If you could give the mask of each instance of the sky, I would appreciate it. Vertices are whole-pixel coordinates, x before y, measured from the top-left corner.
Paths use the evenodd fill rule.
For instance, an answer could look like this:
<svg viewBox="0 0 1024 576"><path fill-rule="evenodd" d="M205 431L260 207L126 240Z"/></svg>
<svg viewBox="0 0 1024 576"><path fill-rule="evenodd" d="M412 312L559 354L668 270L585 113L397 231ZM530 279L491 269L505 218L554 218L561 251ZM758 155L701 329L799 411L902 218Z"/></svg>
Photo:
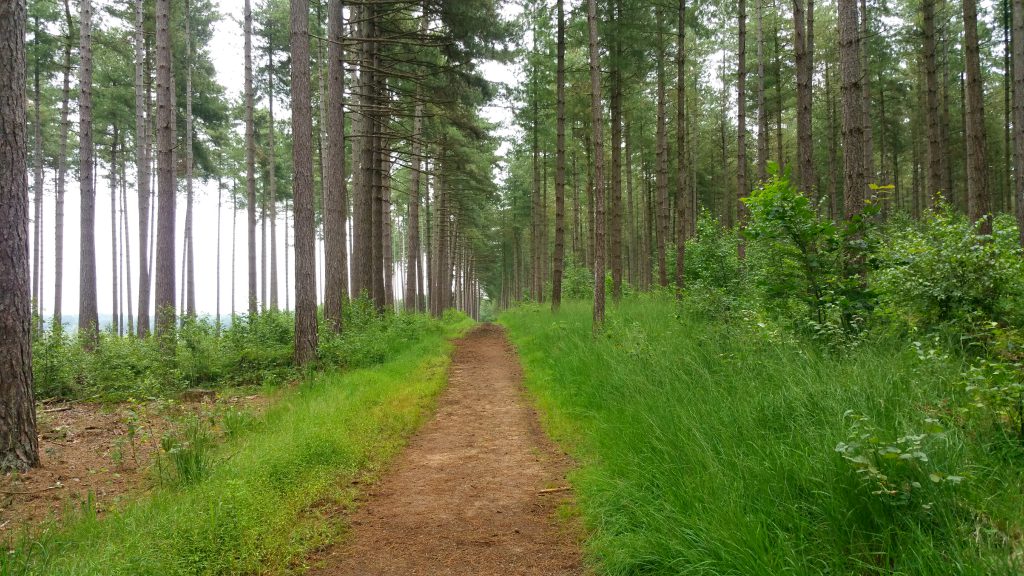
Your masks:
<svg viewBox="0 0 1024 576"><path fill-rule="evenodd" d="M218 292L216 278L219 233L221 283L219 292L221 315L230 315L232 295L232 251L234 255L235 311L246 311L247 267L244 211L240 212L234 233L230 200L226 193L219 209L216 181L194 180L195 195L193 231L195 256L196 305L198 313L213 315L217 309ZM210 49L218 80L226 89L229 98L239 98L242 92L244 79L243 35L240 24L244 0L216 0L223 18L216 25ZM111 198L109 176L102 162L97 175L96 214L96 256L98 307L101 318L113 312L113 259L111 232ZM70 178L66 184L64 214L63 315L76 316L79 310L80 228L80 205L79 182ZM49 170L45 175L42 227L43 316L52 315L54 287L54 247L55 173ZM138 234L137 197L134 187L134 175L128 174L127 212L133 309L137 310L138 272ZM288 254L288 271L285 270L285 238L283 214L279 214L278 236L279 280L279 304L293 303L293 258ZM483 117L496 124L498 135L511 139L515 131L512 113L507 104L498 102L481 110ZM480 70L488 80L515 85L520 81L522 73L516 65L487 61L480 64ZM176 293L180 293L182 245L184 234L185 209L184 194L179 194L176 218L177 229L176 254L178 271ZM503 12L508 19L521 11L517 3L508 3ZM323 265L322 246L318 246L317 263L318 277L322 277ZM122 292L122 309L127 310L126 287ZM286 97L281 103L282 114L287 114ZM501 166L495 166L496 178L500 178ZM118 273L124 277L127 272L122 265ZM123 227L119 205L117 217Z"/></svg>

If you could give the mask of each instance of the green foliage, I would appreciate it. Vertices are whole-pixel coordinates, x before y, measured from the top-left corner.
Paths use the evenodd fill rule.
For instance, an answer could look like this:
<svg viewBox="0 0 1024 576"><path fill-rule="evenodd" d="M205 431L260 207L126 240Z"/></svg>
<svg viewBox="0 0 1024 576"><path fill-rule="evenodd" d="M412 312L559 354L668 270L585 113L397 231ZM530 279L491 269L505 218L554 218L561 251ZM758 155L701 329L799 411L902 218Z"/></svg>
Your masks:
<svg viewBox="0 0 1024 576"><path fill-rule="evenodd" d="M831 344L848 345L854 342L873 307L873 298L864 281L866 259L872 248L869 239L870 223L878 211L878 205L869 201L864 212L838 225L821 215L823 210L792 185L787 175L778 173L778 167L772 166L770 178L744 200L750 211L750 219L744 234L755 243L751 251L759 255L760 265L752 274L764 298L784 311L790 311L794 298L801 303L808 316L807 326L813 334Z"/></svg>
<svg viewBox="0 0 1024 576"><path fill-rule="evenodd" d="M160 439L161 452L157 461L157 473L161 483L169 485L189 485L197 483L209 475L214 464L213 455L214 437L208 423L198 416L191 416L185 423L183 430L178 434L168 434Z"/></svg>
<svg viewBox="0 0 1024 576"><path fill-rule="evenodd" d="M925 418L925 431L917 434L904 434L893 440L884 440L877 426L867 416L848 410L844 415L849 427L846 440L837 444L835 449L850 465L865 488L889 504L905 506L914 504L924 511L930 511L934 503L931 499L941 496L927 490L934 484L959 485L965 477L936 471L926 450L941 449L946 436L943 428L936 418Z"/></svg>
<svg viewBox="0 0 1024 576"><path fill-rule="evenodd" d="M727 322L693 313L687 299L681 306L671 296L643 295L609 309L606 332L594 339L588 302L566 302L557 318L526 308L509 310L501 318L522 356L528 386L542 408L547 428L581 465L570 477L589 536L586 550L603 574L677 574L689 571L712 574L910 574L938 576L950 573L977 575L1017 574L1022 569L1016 543L1024 513L1019 460L976 440L976 428L964 427L958 407L967 401L957 357L927 343L917 351L899 339L870 337L843 355L822 354L817 343L802 341L756 310L741 309Z"/></svg>
<svg viewBox="0 0 1024 576"><path fill-rule="evenodd" d="M0 574L83 576L98 574L128 574L142 576L285 573L302 564L311 549L336 539L339 528L310 510L321 506L342 507L351 505L355 492L348 488L352 481L378 473L422 420L445 383L449 348L445 338L458 334L472 323L462 317L454 317L455 324L423 320L426 330L393 349L386 363L373 368L320 374L283 393L282 398L263 415L257 429L245 415L223 416L227 439L221 446L212 446L210 422L205 417L188 420L181 434L163 440L161 461L167 481L142 500L106 513L100 522L91 503L65 525L52 525L37 534L12 542L11 551L0 556ZM272 325L254 329L271 331Z"/></svg>
<svg viewBox="0 0 1024 576"><path fill-rule="evenodd" d="M879 297L881 312L887 317L912 329L932 330L945 327L958 331L972 330L977 323L987 321L1017 325L1024 321L1024 270L1015 225L1008 218L996 218L992 236L979 236L971 222L947 205L942 205L917 224L902 218L895 220L880 232L883 238L876 256L878 270L870 276L873 286Z"/></svg>
<svg viewBox="0 0 1024 576"><path fill-rule="evenodd" d="M254 386L275 387L299 375L293 365L294 319L292 313L269 311L253 316L238 316L218 334L216 325L207 318L185 319L177 332L176 354L169 359L157 340L122 337L108 331L101 333L99 344L93 352L85 352L76 336L58 328L41 332L33 343L33 362L39 397L115 401L131 398L152 398L176 394L189 388ZM322 328L320 340L320 357L329 367L360 368L383 362L427 334L435 334L441 329L439 324L425 315L378 314L371 302L356 300L346 307L343 333L338 336ZM444 318L449 324L467 320L463 314Z"/></svg>

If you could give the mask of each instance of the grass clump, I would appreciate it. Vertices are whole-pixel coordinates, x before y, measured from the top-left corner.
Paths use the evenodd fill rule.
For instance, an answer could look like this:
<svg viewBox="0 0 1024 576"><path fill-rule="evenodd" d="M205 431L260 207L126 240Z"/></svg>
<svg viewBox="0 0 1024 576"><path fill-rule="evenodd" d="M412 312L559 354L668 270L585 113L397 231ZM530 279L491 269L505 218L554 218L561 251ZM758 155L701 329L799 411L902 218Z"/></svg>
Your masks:
<svg viewBox="0 0 1024 576"><path fill-rule="evenodd" d="M353 497L350 481L376 472L402 445L406 436L419 424L444 384L448 359L446 339L472 323L462 315L447 322L418 320L416 335L388 346L393 356L378 366L342 372L332 370L309 378L267 410L257 428L242 415L224 419L228 437L221 446L210 446L206 426L197 419L166 449L167 476L174 481L156 489L151 496L99 520L91 508L64 527L54 526L17 544L11 553L0 556L0 575L173 575L278 573L300 568L308 550L330 540L341 527L318 510L347 506Z"/></svg>
<svg viewBox="0 0 1024 576"><path fill-rule="evenodd" d="M543 409L554 437L572 448L581 465L572 478L589 534L588 553L604 574L1013 574L1021 571L1022 467L1024 452L1011 442L1001 441L974 426L966 409L972 401L962 382L963 357L886 336L866 337L857 347L839 354L804 340L754 311L733 310L729 324L714 320L689 297L678 305L671 297L645 296L627 299L610 311L605 332L592 338L589 302L569 302L554 316L536 306L508 310L501 318L522 355L529 387Z"/></svg>

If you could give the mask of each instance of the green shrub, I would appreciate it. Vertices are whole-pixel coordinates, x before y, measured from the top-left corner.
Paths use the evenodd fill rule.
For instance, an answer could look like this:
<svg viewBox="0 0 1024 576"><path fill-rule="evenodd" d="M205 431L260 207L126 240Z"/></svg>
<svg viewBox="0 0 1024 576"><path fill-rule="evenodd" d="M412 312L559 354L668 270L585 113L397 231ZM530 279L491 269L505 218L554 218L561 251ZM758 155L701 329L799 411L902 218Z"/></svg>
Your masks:
<svg viewBox="0 0 1024 576"><path fill-rule="evenodd" d="M960 332L972 330L978 322L993 321L1005 325L1020 325L1024 318L1024 271L1015 225L1009 218L996 218L992 236L979 236L970 221L947 205L942 205L917 224L900 218L885 228L876 258L876 270L871 276L872 285L879 298L880 310L885 317L914 329L931 330L944 327Z"/></svg>

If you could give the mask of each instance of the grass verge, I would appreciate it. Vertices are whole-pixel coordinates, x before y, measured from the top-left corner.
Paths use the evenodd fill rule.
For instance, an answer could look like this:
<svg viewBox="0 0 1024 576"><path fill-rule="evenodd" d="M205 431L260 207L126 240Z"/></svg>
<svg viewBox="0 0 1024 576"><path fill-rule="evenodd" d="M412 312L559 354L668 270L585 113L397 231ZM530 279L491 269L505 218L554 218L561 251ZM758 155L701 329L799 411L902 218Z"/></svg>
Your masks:
<svg viewBox="0 0 1024 576"><path fill-rule="evenodd" d="M902 341L870 342L843 356L825 354L759 322L705 318L669 297L644 296L626 300L610 311L605 334L592 338L589 303L570 302L555 316L542 307L519 307L500 316L522 356L527 384L545 416L547 428L581 463L571 477L588 534L587 552L600 574L854 574L973 575L1021 573L1023 504L1022 450L970 427L959 415L965 401L958 359L929 357Z"/></svg>
<svg viewBox="0 0 1024 576"><path fill-rule="evenodd" d="M464 318L430 323L401 351L377 367L312 376L268 410L263 419L235 432L221 447L209 448L200 429L177 446L168 446L170 465L186 470L177 486L158 489L150 496L100 520L88 504L77 519L22 540L10 553L0 557L0 574L121 575L278 574L300 569L308 551L333 539L340 527L319 511L349 504L355 493L350 484L380 469L424 418L445 383L450 349L447 339L465 330L472 322Z"/></svg>

